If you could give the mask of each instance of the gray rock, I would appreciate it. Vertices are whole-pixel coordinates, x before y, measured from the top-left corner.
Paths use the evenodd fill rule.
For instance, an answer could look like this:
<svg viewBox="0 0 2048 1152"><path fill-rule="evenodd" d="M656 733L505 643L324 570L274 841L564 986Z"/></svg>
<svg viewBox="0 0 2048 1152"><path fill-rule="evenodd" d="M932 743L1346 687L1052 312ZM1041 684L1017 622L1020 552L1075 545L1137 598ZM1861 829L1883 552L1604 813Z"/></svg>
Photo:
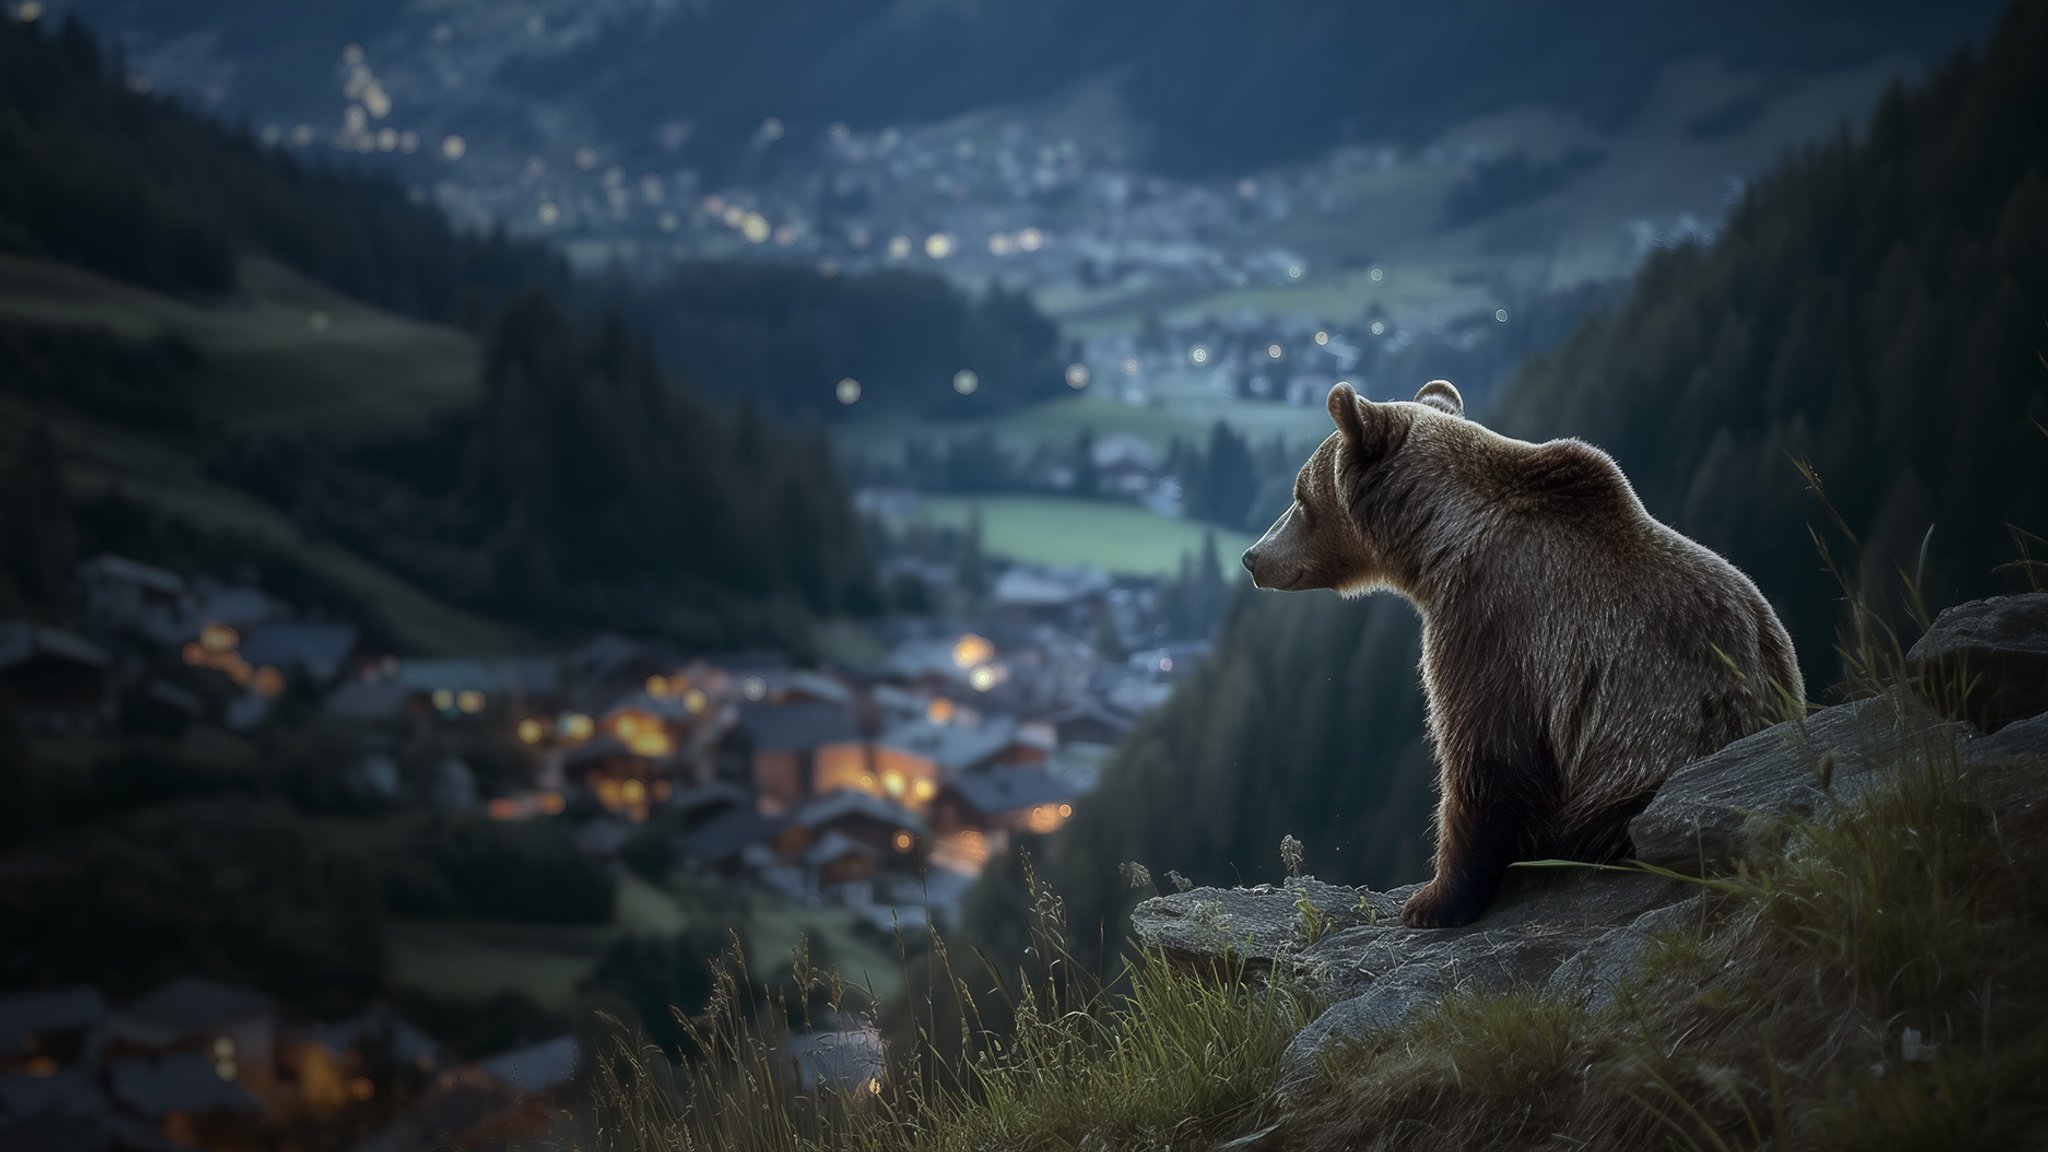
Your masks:
<svg viewBox="0 0 2048 1152"><path fill-rule="evenodd" d="M1787 825L1859 799L1877 779L1877 769L1904 756L1949 756L1972 735L1966 727L1947 721L1914 696L1902 693L1825 709L1799 721L1780 724L1680 768L1629 826L1635 859L1686 871L1721 870L1781 843Z"/></svg>
<svg viewBox="0 0 2048 1152"><path fill-rule="evenodd" d="M1300 877L1278 886L1264 884L1246 888L1199 888L1142 901L1131 913L1131 932L1142 947L1176 960L1205 959L1231 954L1245 961L1249 970L1261 971L1280 956L1296 956L1309 946L1309 920L1297 902L1305 900L1315 911L1320 937L1374 921L1399 923L1399 908L1415 886L1385 893L1324 883L1311 877Z"/></svg>
<svg viewBox="0 0 2048 1152"><path fill-rule="evenodd" d="M1989 733L2014 721L2048 712L2048 592L1975 601L1944 610L1908 654L1908 674L1928 698L1953 719L1969 721Z"/></svg>
<svg viewBox="0 0 2048 1152"><path fill-rule="evenodd" d="M1425 969L1412 969L1377 983L1366 992L1330 1006L1302 1029L1283 1052L1278 1087L1283 1094L1320 1082L1326 1058L1337 1055L1348 1046L1402 1026L1440 1004L1445 993L1453 986L1451 981Z"/></svg>
<svg viewBox="0 0 2048 1152"><path fill-rule="evenodd" d="M1548 995L1574 998L1583 1002L1589 1011L1600 1012L1612 1005L1619 992L1640 977L1651 944L1660 934L1696 926L1704 914L1705 896L1703 891L1681 901L1645 912L1630 923L1606 932L1554 969L1544 986Z"/></svg>
<svg viewBox="0 0 2048 1152"><path fill-rule="evenodd" d="M1967 741L1963 749L1964 762L1973 767L2000 765L2020 766L2048 765L2048 713L2006 725L1994 734Z"/></svg>

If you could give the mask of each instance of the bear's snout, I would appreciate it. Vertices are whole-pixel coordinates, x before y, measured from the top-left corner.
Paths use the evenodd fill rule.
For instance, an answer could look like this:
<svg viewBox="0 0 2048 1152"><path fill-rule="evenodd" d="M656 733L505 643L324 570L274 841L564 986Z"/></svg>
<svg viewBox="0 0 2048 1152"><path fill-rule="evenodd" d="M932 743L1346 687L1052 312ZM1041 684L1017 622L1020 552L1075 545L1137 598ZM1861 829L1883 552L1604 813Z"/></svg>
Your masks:
<svg viewBox="0 0 2048 1152"><path fill-rule="evenodd" d="M1256 578L1258 554L1256 548L1248 549L1242 554L1241 561L1244 568Z"/></svg>

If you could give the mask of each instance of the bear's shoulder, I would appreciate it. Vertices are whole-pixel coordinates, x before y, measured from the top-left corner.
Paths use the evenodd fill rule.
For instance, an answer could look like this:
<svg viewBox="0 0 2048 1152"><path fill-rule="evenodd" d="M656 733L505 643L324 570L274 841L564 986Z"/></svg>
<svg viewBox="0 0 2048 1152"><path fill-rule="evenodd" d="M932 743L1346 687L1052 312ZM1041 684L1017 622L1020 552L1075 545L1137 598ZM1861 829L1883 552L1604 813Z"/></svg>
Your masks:
<svg viewBox="0 0 2048 1152"><path fill-rule="evenodd" d="M1576 516L1604 513L1623 513L1639 507L1630 484L1613 459L1597 447L1576 439L1560 439L1537 444L1524 444L1510 458L1507 470L1510 490L1520 505L1547 513Z"/></svg>

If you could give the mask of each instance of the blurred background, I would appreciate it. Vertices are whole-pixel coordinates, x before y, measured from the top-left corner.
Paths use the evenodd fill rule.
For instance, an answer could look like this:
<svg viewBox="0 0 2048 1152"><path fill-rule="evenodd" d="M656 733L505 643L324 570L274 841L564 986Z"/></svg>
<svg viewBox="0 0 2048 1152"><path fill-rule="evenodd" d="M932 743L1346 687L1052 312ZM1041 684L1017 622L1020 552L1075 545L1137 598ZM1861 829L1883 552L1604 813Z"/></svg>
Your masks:
<svg viewBox="0 0 2048 1152"><path fill-rule="evenodd" d="M935 927L1009 964L1025 949L1024 853L1065 898L1079 957L1110 971L1131 900L1122 862L1215 884L1277 879L1279 837L1298 834L1319 875L1385 886L1424 876L1430 785L1410 609L1250 593L1235 557L1282 508L1338 380L1385 401L1447 376L1478 419L1519 437L1582 436L1615 454L1654 514L1737 561L1785 617L1816 695L1834 681L1840 588L1816 544L1882 601L1904 570L1939 604L2021 583L2048 527L2048 142L2048 18L2037 3L1587 3L1073 0L6 0L0 18L0 1051L0 1148L409 1150L573 1145L593 1045L621 1026L680 1056L713 988L708 962L738 941L759 984L802 991L804 964L837 965L857 994L782 1028L802 1084L876 1077Z"/></svg>

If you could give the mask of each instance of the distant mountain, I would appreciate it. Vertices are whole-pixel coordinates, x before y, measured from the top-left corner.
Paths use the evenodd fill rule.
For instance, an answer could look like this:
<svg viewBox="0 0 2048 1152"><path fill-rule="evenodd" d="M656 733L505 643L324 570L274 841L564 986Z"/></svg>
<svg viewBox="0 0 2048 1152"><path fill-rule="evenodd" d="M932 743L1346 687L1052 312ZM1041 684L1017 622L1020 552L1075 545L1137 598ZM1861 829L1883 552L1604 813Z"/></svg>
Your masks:
<svg viewBox="0 0 2048 1152"><path fill-rule="evenodd" d="M1835 643L1842 595L1808 536L1812 524L1842 559L1860 559L1869 592L1897 606L1899 574L1916 574L1934 606L2028 585L2029 575L2013 565L2048 532L2048 138L2038 120L2048 101L2048 6L2026 1L2010 8L1981 58L1959 57L1917 88L1884 98L1859 142L1844 136L1811 146L1757 185L1711 248L1687 247L1651 259L1623 304L1590 320L1557 351L1529 362L1484 420L1506 433L1537 439L1578 435L1614 454L1653 515L1726 555L1757 580L1793 634L1813 693L1838 680ZM1131 896L1114 883L1122 860L1178 870L1199 883L1253 882L1281 875L1277 844L1288 833L1307 842L1309 869L1330 878L1390 886L1426 875L1425 826L1432 774L1423 738L1414 612L1387 596L1361 603L1245 591L1236 605L1212 663L1122 745L1092 802L1043 846L1037 871L1063 896L1080 937L1115 941ZM997 934L1021 919L1017 877L991 873L979 922ZM1844 540L1793 464L1810 459L1857 542Z"/></svg>
<svg viewBox="0 0 2048 1152"><path fill-rule="evenodd" d="M243 115L287 116L316 92L331 115L336 61L345 42L370 44L380 59L419 57L450 77L433 99L469 102L516 134L521 123L572 115L598 127L619 152L653 151L661 126L688 121L684 161L714 172L745 156L762 122L777 117L796 138L817 139L833 121L860 128L943 119L992 105L1047 96L1080 81L1112 77L1155 167L1183 174L1236 173L1317 153L1347 138L1421 141L1472 115L1515 104L1545 104L1582 112L1597 124L1625 120L1662 67L1680 57L1712 53L1743 71L1781 79L1901 52L1930 57L1981 31L1997 8L1987 0L1935 5L1904 0L1642 4L1617 0L1546 6L1482 0L1403 4L1346 0L938 0L749 0L455 3L416 8L388 0L359 6L331 0L281 6L245 0L74 0L50 9L86 11L186 73L184 85Z"/></svg>

